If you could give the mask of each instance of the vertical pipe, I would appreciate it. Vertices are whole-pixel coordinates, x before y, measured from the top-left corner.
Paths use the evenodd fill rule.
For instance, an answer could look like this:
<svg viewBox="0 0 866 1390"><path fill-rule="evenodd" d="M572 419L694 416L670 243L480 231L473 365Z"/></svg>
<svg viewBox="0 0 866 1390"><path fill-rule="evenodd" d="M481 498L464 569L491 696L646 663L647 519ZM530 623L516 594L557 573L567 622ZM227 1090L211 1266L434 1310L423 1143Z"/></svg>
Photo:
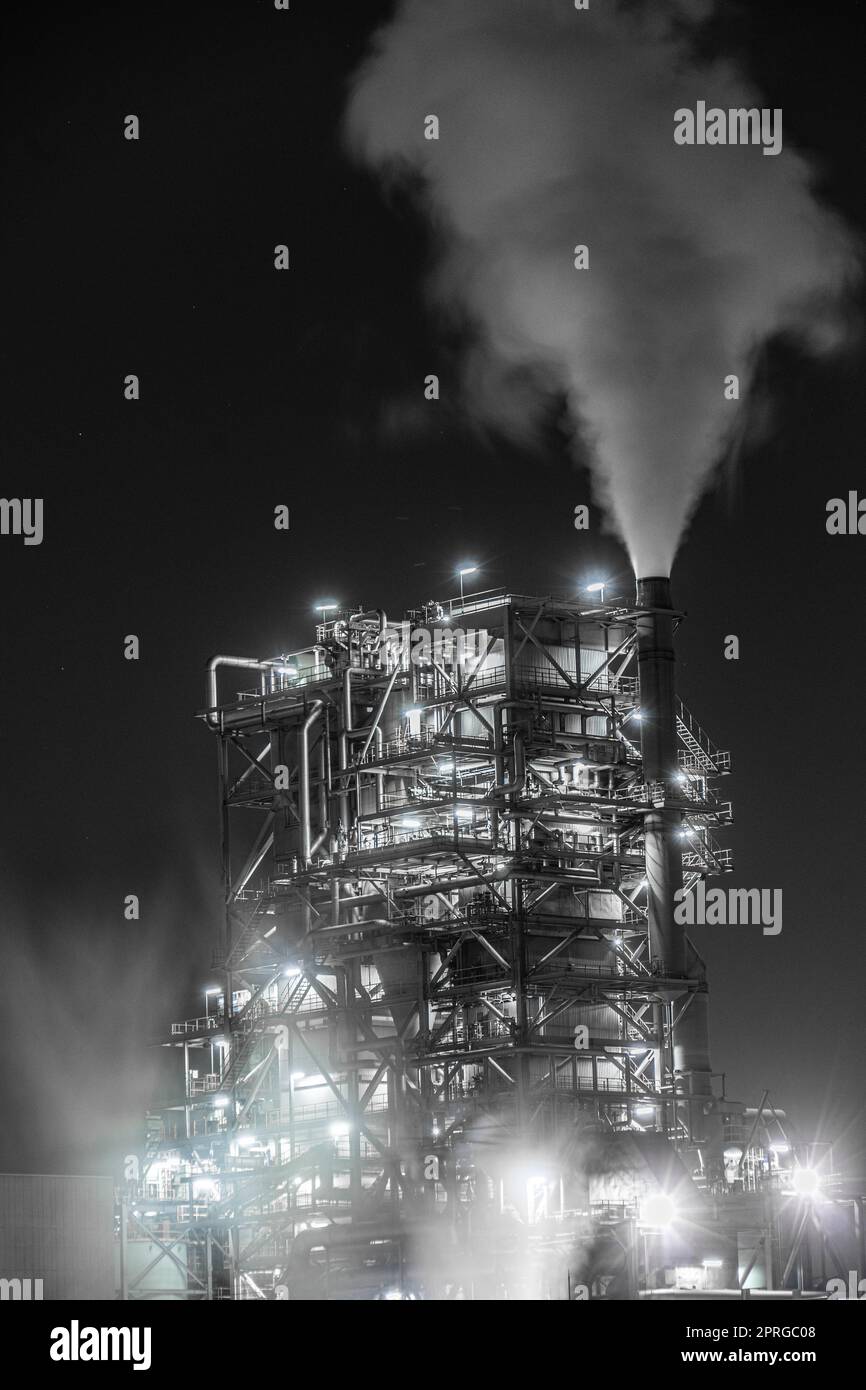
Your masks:
<svg viewBox="0 0 866 1390"><path fill-rule="evenodd" d="M360 1099L362 1090L357 1062L358 1054L355 1045L357 1034L354 1011L354 1004L357 997L357 987L360 983L360 962L356 957L347 962L346 969L341 974L338 985L345 1023L344 1043L347 1061L351 1063L346 1072L347 1107L350 1119L350 1128L348 1140L350 1171L349 1186L353 1221L359 1221L362 1212L363 1184L362 1148Z"/></svg>
<svg viewBox="0 0 866 1390"><path fill-rule="evenodd" d="M526 981L527 969L524 910L523 879L515 879L512 905L511 928L512 978L516 1007L516 1049L514 1070L515 1092L515 1116L517 1134L523 1138L527 1117L527 1105L530 1080L530 1060L527 1049L529 1040L529 1017Z"/></svg>
<svg viewBox="0 0 866 1390"><path fill-rule="evenodd" d="M494 783L496 788L501 788L504 783L503 711L503 702L497 702L493 710L494 736ZM491 822L493 845L496 851L499 846L500 813L494 799L491 814ZM496 791L494 797L502 794Z"/></svg>
<svg viewBox="0 0 866 1390"><path fill-rule="evenodd" d="M866 1220L864 1220L864 1207L866 1200L861 1195L853 1198L852 1202L854 1221L854 1229L856 1241L856 1247L859 1253L859 1266L861 1270L866 1270Z"/></svg>
<svg viewBox="0 0 866 1390"><path fill-rule="evenodd" d="M125 1302L129 1300L128 1275L128 1202L125 1194L120 1197L120 1229L119 1233L120 1245L119 1255L120 1261L120 1300Z"/></svg>
<svg viewBox="0 0 866 1390"><path fill-rule="evenodd" d="M348 768L349 758L348 736L352 728L351 667L347 667L344 676L343 696L342 727L339 736L340 767L343 772ZM348 838L350 829L349 818L349 791L348 780L345 776L341 778L340 807L340 817L342 822L344 835Z"/></svg>
<svg viewBox="0 0 866 1390"><path fill-rule="evenodd" d="M312 839L311 832L309 732L323 707L323 701L319 699L313 701L309 713L299 731L299 796L301 819L301 851L302 869L310 864Z"/></svg>
<svg viewBox="0 0 866 1390"><path fill-rule="evenodd" d="M184 1128L185 1138L191 1138L191 1108L189 1104L190 1086L189 1045L185 1039L183 1046L184 1084L184 1093L185 1097L184 1114L185 1119Z"/></svg>
<svg viewBox="0 0 866 1390"><path fill-rule="evenodd" d="M221 832L221 862L226 908L220 928L221 953L223 960L227 959L232 946L231 933L231 919L229 910L232 882L230 822L228 797L229 775L229 747L226 739L221 736L218 747L219 789L219 801Z"/></svg>
<svg viewBox="0 0 866 1390"><path fill-rule="evenodd" d="M384 785L385 773L383 768L374 772L376 796L376 811L382 811L384 804ZM384 737L380 726L375 730L376 750L376 756L380 763L383 757Z"/></svg>

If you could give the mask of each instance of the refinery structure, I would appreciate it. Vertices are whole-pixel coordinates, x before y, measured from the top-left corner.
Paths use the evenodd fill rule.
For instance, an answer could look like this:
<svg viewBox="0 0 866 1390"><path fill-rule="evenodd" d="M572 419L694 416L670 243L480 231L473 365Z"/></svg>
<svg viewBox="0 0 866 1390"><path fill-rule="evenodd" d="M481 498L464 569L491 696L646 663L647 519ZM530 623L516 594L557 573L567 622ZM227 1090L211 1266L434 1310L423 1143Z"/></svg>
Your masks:
<svg viewBox="0 0 866 1390"><path fill-rule="evenodd" d="M838 1250L840 1218L863 1238L862 1205L838 1187L833 1219L813 1198L832 1183L830 1155L799 1145L773 1096L730 1098L709 1060L706 968L676 910L683 891L733 869L723 835L732 813L723 791L730 763L677 696L673 640L679 620L666 578L640 580L632 602L485 592L399 614L324 606L310 647L269 659L221 656L209 663L202 723L218 752L226 917L197 1017L176 1022L161 1043L176 1066L175 1090L149 1115L146 1147L128 1169L120 1218L120 1297L216 1299L618 1299L805 1291L847 1267Z"/></svg>

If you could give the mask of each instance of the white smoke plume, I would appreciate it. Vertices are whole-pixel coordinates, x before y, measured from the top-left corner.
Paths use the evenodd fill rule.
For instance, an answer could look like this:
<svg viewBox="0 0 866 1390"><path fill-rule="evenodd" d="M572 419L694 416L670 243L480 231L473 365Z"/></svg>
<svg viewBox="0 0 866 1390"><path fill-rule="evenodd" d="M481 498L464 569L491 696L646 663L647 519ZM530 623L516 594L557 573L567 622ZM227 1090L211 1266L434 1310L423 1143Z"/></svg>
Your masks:
<svg viewBox="0 0 866 1390"><path fill-rule="evenodd" d="M773 157L756 145L677 145L674 112L703 102L723 109L779 106L771 95L761 95L726 61L700 65L691 53L692 26L712 8L695 0L639 7L595 0L582 12L564 0L404 0L355 78L347 116L348 141L355 155L384 176L419 188L437 232L437 260L429 288L434 303L473 328L474 344L464 360L464 404L484 424L527 439L555 392L565 392L575 448L590 460L597 492L640 575L669 574L678 544L703 488L742 424L754 352L770 335L789 330L819 352L837 346L843 331L835 307L854 266L853 248L839 221L812 196L808 163L787 144ZM740 378L740 401L725 400L724 381L732 373ZM574 246L590 249L590 269L574 269ZM426 116L439 117L439 140L424 139Z"/></svg>

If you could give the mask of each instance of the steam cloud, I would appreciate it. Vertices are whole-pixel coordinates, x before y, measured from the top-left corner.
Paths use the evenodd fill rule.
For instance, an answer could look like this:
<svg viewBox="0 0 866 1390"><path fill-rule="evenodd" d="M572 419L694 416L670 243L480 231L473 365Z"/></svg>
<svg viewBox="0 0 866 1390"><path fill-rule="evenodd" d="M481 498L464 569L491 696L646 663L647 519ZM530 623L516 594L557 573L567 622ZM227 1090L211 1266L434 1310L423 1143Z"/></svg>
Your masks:
<svg viewBox="0 0 866 1390"><path fill-rule="evenodd" d="M195 843L176 833L182 859L191 873L183 891L173 879L151 879L146 901L150 925L125 923L118 911L94 906L94 892L68 883L62 903L51 892L19 887L9 867L0 858L0 970L8 983L3 1005L9 1035L0 1085L0 1101L10 1121L0 1134L0 1171L121 1174L124 1154L143 1150L145 1112L163 1098L177 1100L177 1051L150 1045L171 1020L189 1012L189 981L193 980L196 951L207 948L210 867ZM123 903L123 884L114 894L114 902Z"/></svg>
<svg viewBox="0 0 866 1390"><path fill-rule="evenodd" d="M758 146L687 146L674 143L674 112L702 101L725 110L778 105L755 91L726 61L699 66L689 50L693 26L711 7L687 0L644 8L599 3L577 12L568 0L405 0L356 77L347 117L348 140L356 156L391 179L419 187L439 234L438 259L429 287L433 302L475 330L464 363L465 404L480 422L526 440L555 392L564 392L576 450L589 455L598 497L616 524L638 575L668 574L682 534L704 486L742 420L754 350L774 332L793 331L818 352L835 347L843 333L834 305L853 264L853 250L841 225L810 193L808 163L788 146L771 158ZM724 399L724 379L732 373L740 378L740 402ZM575 270L573 247L590 247L590 269ZM440 140L423 138L428 113L440 118Z"/></svg>

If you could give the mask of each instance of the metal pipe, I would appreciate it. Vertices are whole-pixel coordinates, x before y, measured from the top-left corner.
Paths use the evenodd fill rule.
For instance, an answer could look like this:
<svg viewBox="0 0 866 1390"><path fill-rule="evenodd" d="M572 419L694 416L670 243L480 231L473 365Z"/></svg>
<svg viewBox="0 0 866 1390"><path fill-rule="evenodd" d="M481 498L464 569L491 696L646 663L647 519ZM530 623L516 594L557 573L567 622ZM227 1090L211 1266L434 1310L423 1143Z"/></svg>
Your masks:
<svg viewBox="0 0 866 1390"><path fill-rule="evenodd" d="M348 648L351 661L352 645L352 630L357 628L367 619L374 618L379 622L378 642L376 650L377 660L381 660L381 656L383 649L383 639L387 626L387 617L384 609L376 609L363 611L350 615L348 626ZM361 661L363 629L360 628L357 643L359 665Z"/></svg>
<svg viewBox="0 0 866 1390"><path fill-rule="evenodd" d="M319 822L321 830L320 842L324 840L329 829L328 802L328 783L326 750L327 734L327 726L326 724L319 741L319 771L318 788Z"/></svg>
<svg viewBox="0 0 866 1390"><path fill-rule="evenodd" d="M344 674L343 691L343 726L339 736L340 771L345 773L349 764L348 741L348 734L352 730L351 667L347 667ZM349 835L349 795L348 784L346 778L341 778L340 807L340 815L345 836Z"/></svg>
<svg viewBox="0 0 866 1390"><path fill-rule="evenodd" d="M372 610L363 610L350 615L350 623L354 624L361 620L372 617L376 617L380 623L380 631L383 631L387 625L387 619L384 609L374 609Z"/></svg>
<svg viewBox="0 0 866 1390"><path fill-rule="evenodd" d="M380 768L373 772L376 779L376 812L381 812L384 805L384 785L385 771ZM380 726L375 729L376 751L376 759L381 762L384 748L384 735Z"/></svg>
<svg viewBox="0 0 866 1390"><path fill-rule="evenodd" d="M207 665L207 688L206 692L207 704L206 722L213 727L218 727L219 719L213 712L216 708L218 703L217 690L217 672L220 667L225 666L243 669L252 669L262 672L268 672L272 670L273 662L262 662L257 659L224 655L217 655L210 659Z"/></svg>
<svg viewBox="0 0 866 1390"><path fill-rule="evenodd" d="M356 1224L326 1227L300 1232L293 1238L289 1260L289 1277L298 1281L295 1287L300 1291L298 1296L304 1298L311 1286L312 1269L310 1257L312 1250L319 1247L342 1250L355 1249L359 1252L384 1239L407 1240L407 1229L404 1223L381 1221L375 1224Z"/></svg>
<svg viewBox="0 0 866 1390"><path fill-rule="evenodd" d="M319 698L311 702L310 711L299 732L299 797L301 820L301 856L304 867L309 865L312 853L311 838L310 785L310 766L308 736L310 729L321 712L324 702Z"/></svg>
<svg viewBox="0 0 866 1390"><path fill-rule="evenodd" d="M314 655L316 665L325 665L325 649L317 644L277 658L273 658L263 661L256 658L239 657L227 655L218 655L211 658L207 665L207 676L206 697L207 703L206 722L212 727L219 727L220 723L219 717L214 713L218 704L217 683L217 671L224 666L240 669L258 670L264 675L277 673L286 663L309 653ZM298 687L290 687L288 691L296 697Z"/></svg>
<svg viewBox="0 0 866 1390"><path fill-rule="evenodd" d="M381 718L393 690L396 679L400 672L400 668L396 667L375 711L373 720L361 751L356 760L359 764L363 762L374 736L379 728Z"/></svg>
<svg viewBox="0 0 866 1390"><path fill-rule="evenodd" d="M262 696L258 701L245 701L242 707L222 708L218 710L215 718L210 718L205 714L206 721L210 727L222 732L233 730L255 728L265 731L278 717L301 712L305 709L308 702L298 698L298 691L290 692L286 691L283 699L279 693L268 696Z"/></svg>

